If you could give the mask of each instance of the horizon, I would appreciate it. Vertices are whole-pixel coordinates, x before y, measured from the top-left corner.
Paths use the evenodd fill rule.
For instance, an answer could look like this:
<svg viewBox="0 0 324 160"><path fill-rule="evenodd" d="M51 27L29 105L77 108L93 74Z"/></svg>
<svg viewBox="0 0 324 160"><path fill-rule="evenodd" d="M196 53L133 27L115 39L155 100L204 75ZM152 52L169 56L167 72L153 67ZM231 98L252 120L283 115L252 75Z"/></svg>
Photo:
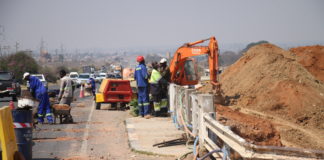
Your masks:
<svg viewBox="0 0 324 160"><path fill-rule="evenodd" d="M93 50L105 51L134 50L174 50L183 44L215 36L221 49L229 50L226 47L235 44L244 45L262 40L275 44L304 44L309 45L324 44L324 22L321 15L324 15L324 1L318 0L307 1L303 0L271 1L263 1L251 0L242 2L232 1L217 1L209 0L201 2L191 1L167 1L151 2L147 0L141 0L134 2L129 0L125 3L117 1L80 1L76 0L66 1L61 0L53 1L32 0L24 2L10 1L5 0L0 2L0 39L0 46L9 45L13 49L18 41L20 50L27 49L35 51L39 50L42 38L45 42L45 47L49 52L58 49L86 51Z"/></svg>

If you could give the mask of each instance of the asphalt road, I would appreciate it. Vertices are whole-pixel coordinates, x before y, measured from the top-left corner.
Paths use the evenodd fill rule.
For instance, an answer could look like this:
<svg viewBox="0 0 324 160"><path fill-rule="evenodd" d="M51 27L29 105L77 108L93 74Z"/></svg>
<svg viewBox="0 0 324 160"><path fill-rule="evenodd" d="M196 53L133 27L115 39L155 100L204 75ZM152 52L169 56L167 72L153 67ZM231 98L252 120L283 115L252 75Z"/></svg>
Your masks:
<svg viewBox="0 0 324 160"><path fill-rule="evenodd" d="M102 105L102 110L95 110L93 98L92 96L83 98L79 98L79 88L75 92L76 101L71 104L72 108L71 112L74 122L69 124L59 124L59 120L57 120L57 124L51 125L46 123L42 124L37 124L33 130L33 160L57 160L59 159L70 160L107 159L112 160L116 159L121 160L167 160L176 159L173 157L162 157L137 153L132 152L128 144L128 139L124 120L131 115L126 111L108 110L107 105ZM9 104L10 98L8 100L4 99L0 104Z"/></svg>

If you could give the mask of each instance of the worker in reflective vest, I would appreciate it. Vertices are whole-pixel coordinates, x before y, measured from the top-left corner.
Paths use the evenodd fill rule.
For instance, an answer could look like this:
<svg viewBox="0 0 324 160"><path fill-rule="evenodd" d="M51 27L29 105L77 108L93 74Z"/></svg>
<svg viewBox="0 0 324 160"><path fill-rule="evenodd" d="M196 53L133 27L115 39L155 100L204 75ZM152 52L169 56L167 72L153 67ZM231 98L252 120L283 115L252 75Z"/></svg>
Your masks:
<svg viewBox="0 0 324 160"><path fill-rule="evenodd" d="M32 94L39 102L38 111L37 113L38 117L38 121L39 123L43 123L44 121L44 113L46 116L47 120L49 124L51 124L53 123L53 119L50 106L49 97L47 91L47 90L42 83L37 77L31 76L30 75L27 71L23 76L23 79L29 81L29 87Z"/></svg>
<svg viewBox="0 0 324 160"><path fill-rule="evenodd" d="M158 66L159 66L157 62L153 62L152 64L152 68L153 68L149 82L150 84L150 93L151 93L154 106L155 117L156 116L160 116L161 112L161 99L162 97L161 88L162 90L161 85L165 80L162 77L159 71L158 70Z"/></svg>
<svg viewBox="0 0 324 160"><path fill-rule="evenodd" d="M148 76L147 69L145 63L144 57L142 56L138 56L137 58L137 62L139 63L135 70L134 79L135 79L137 83L138 93L138 101L139 111L139 115L146 118L150 118L149 111L149 105L148 84Z"/></svg>
<svg viewBox="0 0 324 160"><path fill-rule="evenodd" d="M164 82L166 83L161 83L161 113L165 115L167 115L168 109L168 91L170 79L171 75L169 67L167 65L167 59L165 58L163 58L160 60L159 71L160 72L162 77L165 81Z"/></svg>

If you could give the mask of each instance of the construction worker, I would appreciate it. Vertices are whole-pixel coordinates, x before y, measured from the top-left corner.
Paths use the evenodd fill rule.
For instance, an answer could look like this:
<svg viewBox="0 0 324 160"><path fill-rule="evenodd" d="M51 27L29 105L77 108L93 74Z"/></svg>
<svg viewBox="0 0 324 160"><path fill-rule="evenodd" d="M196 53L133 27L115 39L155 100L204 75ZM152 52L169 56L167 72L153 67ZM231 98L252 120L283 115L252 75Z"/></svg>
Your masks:
<svg viewBox="0 0 324 160"><path fill-rule="evenodd" d="M156 116L160 116L161 108L161 85L160 80L162 80L162 77L159 71L158 70L158 64L157 62L153 62L152 65L152 70L149 82L150 84L150 94L151 92L154 108L155 117Z"/></svg>
<svg viewBox="0 0 324 160"><path fill-rule="evenodd" d="M70 77L66 75L66 71L65 70L61 70L59 73L59 75L61 79L60 91L58 97L58 101L59 99L60 104L66 104L70 106L73 100L73 90L72 81Z"/></svg>
<svg viewBox="0 0 324 160"><path fill-rule="evenodd" d="M92 95L95 97L96 86L96 82L95 82L94 78L90 77L88 81L88 85L89 83L91 86Z"/></svg>
<svg viewBox="0 0 324 160"><path fill-rule="evenodd" d="M165 83L161 83L161 113L163 114L167 114L168 110L168 90L170 79L171 76L169 67L167 65L167 60L166 58L162 58L160 61L159 70L164 81L163 82Z"/></svg>
<svg viewBox="0 0 324 160"><path fill-rule="evenodd" d="M42 83L37 77L32 76L27 72L23 74L23 79L29 81L29 87L30 91L35 98L39 101L38 112L37 110L38 122L40 123L44 123L44 113L46 117L49 124L51 124L53 123L53 119L50 106L49 97L47 91L47 90Z"/></svg>
<svg viewBox="0 0 324 160"><path fill-rule="evenodd" d="M146 118L150 118L149 111L149 103L148 86L149 88L148 81L148 76L147 69L145 63L144 57L142 56L138 56L137 59L138 65L135 69L134 79L135 79L137 83L138 93L138 101L139 111L139 115Z"/></svg>

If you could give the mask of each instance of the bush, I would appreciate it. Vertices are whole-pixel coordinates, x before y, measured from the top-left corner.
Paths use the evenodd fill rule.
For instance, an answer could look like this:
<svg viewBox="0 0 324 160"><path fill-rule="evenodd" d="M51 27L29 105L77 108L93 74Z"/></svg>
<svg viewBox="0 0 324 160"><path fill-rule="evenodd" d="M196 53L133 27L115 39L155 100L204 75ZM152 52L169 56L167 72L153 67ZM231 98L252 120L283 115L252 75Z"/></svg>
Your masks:
<svg viewBox="0 0 324 160"><path fill-rule="evenodd" d="M137 99L132 99L132 101L130 103L130 114L135 117L139 115L139 110L138 103Z"/></svg>
<svg viewBox="0 0 324 160"><path fill-rule="evenodd" d="M22 82L23 75L25 72L36 73L40 70L40 67L34 59L24 51L21 51L14 54L10 55L6 57L2 57L0 60L1 63L0 68L3 71L9 71L13 73L14 73L16 79L20 82Z"/></svg>
<svg viewBox="0 0 324 160"><path fill-rule="evenodd" d="M55 83L58 79L58 73L55 72L54 69L50 68L51 67L44 66L41 71L41 73L43 73L46 78L47 81L53 83Z"/></svg>

